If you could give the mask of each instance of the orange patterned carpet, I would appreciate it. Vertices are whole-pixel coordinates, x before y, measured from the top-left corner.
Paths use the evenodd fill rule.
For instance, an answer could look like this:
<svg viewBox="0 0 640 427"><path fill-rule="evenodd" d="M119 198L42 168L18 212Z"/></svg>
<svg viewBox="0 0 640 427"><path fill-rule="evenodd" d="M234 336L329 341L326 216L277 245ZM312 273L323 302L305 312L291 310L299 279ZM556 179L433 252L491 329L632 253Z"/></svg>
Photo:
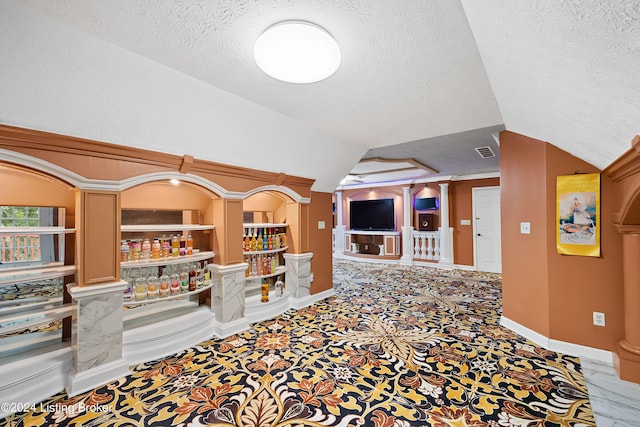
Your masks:
<svg viewBox="0 0 640 427"><path fill-rule="evenodd" d="M500 275L453 271L448 272L420 266L406 267L336 260L334 267L335 296L301 310L291 310L275 319L254 324L251 330L220 340L210 340L178 353L172 357L134 366L131 375L71 399L63 392L47 400L32 413L18 413L0 421L4 426L201 426L250 427L293 426L363 426L386 427L430 426L453 427L489 427L595 426L595 422L578 359L546 350L500 326L501 302Z"/></svg>

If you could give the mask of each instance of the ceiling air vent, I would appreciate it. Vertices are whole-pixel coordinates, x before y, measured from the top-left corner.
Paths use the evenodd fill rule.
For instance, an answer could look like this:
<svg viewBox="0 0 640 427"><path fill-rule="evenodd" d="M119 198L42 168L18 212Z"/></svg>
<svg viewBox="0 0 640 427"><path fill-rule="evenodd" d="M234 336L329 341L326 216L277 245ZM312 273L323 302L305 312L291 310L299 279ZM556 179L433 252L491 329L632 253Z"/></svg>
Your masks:
<svg viewBox="0 0 640 427"><path fill-rule="evenodd" d="M495 157L495 154L490 146L484 146L482 147L476 147L475 149L478 154L483 158L488 158Z"/></svg>

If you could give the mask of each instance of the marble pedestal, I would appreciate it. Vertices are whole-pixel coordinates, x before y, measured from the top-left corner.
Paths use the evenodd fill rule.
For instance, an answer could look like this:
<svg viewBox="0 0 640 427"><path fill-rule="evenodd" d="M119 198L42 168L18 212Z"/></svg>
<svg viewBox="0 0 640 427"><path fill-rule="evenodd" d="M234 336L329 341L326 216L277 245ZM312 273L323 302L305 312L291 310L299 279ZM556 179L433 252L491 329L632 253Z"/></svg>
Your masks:
<svg viewBox="0 0 640 427"><path fill-rule="evenodd" d="M68 291L73 299L72 324L72 343L73 365L68 377L66 391L70 397L129 374L128 362L123 357L123 346L122 342L123 326L123 292L126 287L126 282L120 281L112 283L81 287L68 285Z"/></svg>
<svg viewBox="0 0 640 427"><path fill-rule="evenodd" d="M215 313L214 330L216 335L223 338L234 334L249 328L249 322L245 315L245 272L247 268L247 263L242 263L225 266L210 264L209 268L211 272L211 279L214 283L211 289L212 298L211 305L211 310Z"/></svg>
<svg viewBox="0 0 640 427"><path fill-rule="evenodd" d="M310 291L311 279L311 259L314 253L292 254L284 253L284 257L287 270L285 274L285 279L286 289L290 296L293 308L301 308L307 306L311 297Z"/></svg>

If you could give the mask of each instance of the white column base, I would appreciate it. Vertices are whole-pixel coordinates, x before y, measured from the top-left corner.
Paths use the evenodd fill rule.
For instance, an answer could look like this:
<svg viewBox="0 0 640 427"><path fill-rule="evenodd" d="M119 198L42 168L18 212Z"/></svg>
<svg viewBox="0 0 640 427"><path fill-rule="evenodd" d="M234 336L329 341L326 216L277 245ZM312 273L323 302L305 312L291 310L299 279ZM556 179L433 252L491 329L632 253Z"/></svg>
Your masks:
<svg viewBox="0 0 640 427"><path fill-rule="evenodd" d="M77 373L74 368L69 372L66 389L67 393L70 397L77 395L90 390L94 388L130 374L128 362L124 359L120 359Z"/></svg>
<svg viewBox="0 0 640 427"><path fill-rule="evenodd" d="M297 299L305 298L310 295L311 275L311 259L314 253L292 254L284 253L284 257L287 270L285 274L286 291L290 292L292 298Z"/></svg>

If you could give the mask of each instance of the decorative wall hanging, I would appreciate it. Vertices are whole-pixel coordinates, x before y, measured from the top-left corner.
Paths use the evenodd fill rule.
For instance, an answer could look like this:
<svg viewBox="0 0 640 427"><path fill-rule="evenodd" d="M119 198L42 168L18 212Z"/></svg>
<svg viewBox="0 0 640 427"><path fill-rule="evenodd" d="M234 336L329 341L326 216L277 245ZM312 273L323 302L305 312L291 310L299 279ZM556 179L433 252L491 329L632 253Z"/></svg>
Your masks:
<svg viewBox="0 0 640 427"><path fill-rule="evenodd" d="M557 250L559 254L600 257L600 173L593 174L579 174L557 177L557 204L556 209L557 241Z"/></svg>

